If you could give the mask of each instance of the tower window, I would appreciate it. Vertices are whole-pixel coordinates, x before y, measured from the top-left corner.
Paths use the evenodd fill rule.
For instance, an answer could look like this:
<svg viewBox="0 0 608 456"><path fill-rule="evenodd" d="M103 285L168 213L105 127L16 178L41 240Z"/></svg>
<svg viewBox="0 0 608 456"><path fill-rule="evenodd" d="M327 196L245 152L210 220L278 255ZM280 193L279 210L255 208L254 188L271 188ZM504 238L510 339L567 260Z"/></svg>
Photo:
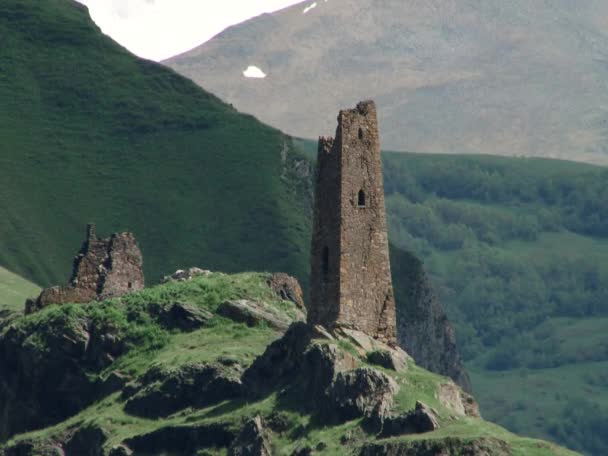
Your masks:
<svg viewBox="0 0 608 456"><path fill-rule="evenodd" d="M358 207L365 207L366 205L366 196L364 191L362 190L360 190L358 194Z"/></svg>
<svg viewBox="0 0 608 456"><path fill-rule="evenodd" d="M359 128L358 132L358 136L360 140L362 140L364 135L364 133L362 128Z"/></svg>
<svg viewBox="0 0 608 456"><path fill-rule="evenodd" d="M326 280L329 272L329 251L328 247L324 247L323 249L322 256L322 269L323 279Z"/></svg>

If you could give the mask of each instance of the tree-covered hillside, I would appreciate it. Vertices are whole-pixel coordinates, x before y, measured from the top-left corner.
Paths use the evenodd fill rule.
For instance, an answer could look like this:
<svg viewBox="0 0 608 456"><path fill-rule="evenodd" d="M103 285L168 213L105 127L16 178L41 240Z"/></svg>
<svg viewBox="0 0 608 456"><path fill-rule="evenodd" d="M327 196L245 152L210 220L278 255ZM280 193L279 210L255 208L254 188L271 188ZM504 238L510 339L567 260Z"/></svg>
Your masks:
<svg viewBox="0 0 608 456"><path fill-rule="evenodd" d="M386 200L391 241L400 247L411 250L423 258L448 314L455 325L461 351L471 374L474 389L486 417L518 432L550 438L590 454L608 453L608 232L608 169L567 162L539 159L386 153L384 159Z"/></svg>
<svg viewBox="0 0 608 456"><path fill-rule="evenodd" d="M64 283L69 275L70 261L83 239L85 222L96 222L101 235L125 229L136 234L144 254L145 271L150 282L156 282L161 275L191 264L225 271L275 269L306 277L308 241L304 211L295 210L305 198L296 194L297 183L292 172L298 156L288 137L248 116L239 113L188 80L155 63L136 58L100 32L84 7L70 0L7 0L0 2L0 206L0 264L40 285Z"/></svg>

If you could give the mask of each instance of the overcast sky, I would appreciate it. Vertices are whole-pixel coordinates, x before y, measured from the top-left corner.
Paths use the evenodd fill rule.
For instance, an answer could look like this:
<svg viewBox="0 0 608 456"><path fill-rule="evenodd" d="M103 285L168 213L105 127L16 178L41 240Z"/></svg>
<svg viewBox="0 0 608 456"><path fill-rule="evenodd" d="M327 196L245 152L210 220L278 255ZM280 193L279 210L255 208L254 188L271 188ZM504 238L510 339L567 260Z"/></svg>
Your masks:
<svg viewBox="0 0 608 456"><path fill-rule="evenodd" d="M271 12L302 1L300 0L125 0L77 0L88 6L93 19L105 33L137 55L150 59L159 61L188 50L206 41L227 27L266 12Z"/></svg>

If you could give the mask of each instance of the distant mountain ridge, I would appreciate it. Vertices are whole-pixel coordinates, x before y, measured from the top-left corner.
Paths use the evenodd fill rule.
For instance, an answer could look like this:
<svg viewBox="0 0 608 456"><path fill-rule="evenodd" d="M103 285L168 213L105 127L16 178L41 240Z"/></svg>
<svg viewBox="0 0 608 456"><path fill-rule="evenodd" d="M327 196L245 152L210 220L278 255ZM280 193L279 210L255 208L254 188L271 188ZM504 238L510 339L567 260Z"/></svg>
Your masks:
<svg viewBox="0 0 608 456"><path fill-rule="evenodd" d="M551 157L608 164L608 92L604 83L608 78L608 3L598 0L579 2L556 0L550 2L453 0L329 0L305 2L272 14L266 14L230 28L201 46L163 62L227 101L290 134L312 138L328 131L337 108L351 104L353 99L373 98L379 106L382 141L386 149L424 152L481 153ZM266 78L248 78L242 73L250 66L258 67Z"/></svg>

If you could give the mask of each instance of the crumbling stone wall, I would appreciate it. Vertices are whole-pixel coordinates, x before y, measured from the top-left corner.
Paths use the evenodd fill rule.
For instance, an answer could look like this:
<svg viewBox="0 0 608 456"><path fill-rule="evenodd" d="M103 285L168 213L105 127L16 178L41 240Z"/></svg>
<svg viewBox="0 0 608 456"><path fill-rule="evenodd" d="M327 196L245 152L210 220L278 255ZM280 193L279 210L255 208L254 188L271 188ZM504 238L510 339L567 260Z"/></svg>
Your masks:
<svg viewBox="0 0 608 456"><path fill-rule="evenodd" d="M26 312L31 312L52 304L75 303L82 303L114 297L144 288L144 277L142 267L143 262L141 253L134 236L130 233L114 233L107 239L98 239L95 232L95 225L87 225L87 237L78 254L74 259L72 276L67 286L58 286L45 289L35 301L29 300L26 304Z"/></svg>
<svg viewBox="0 0 608 456"><path fill-rule="evenodd" d="M309 323L320 324L329 328L341 326L359 330L389 343L395 343L395 306L392 287L385 214L384 197L376 107L372 101L360 102L355 109L341 111L338 117L338 125L335 139L323 137L319 140L311 253L310 281L311 293L308 315Z"/></svg>

